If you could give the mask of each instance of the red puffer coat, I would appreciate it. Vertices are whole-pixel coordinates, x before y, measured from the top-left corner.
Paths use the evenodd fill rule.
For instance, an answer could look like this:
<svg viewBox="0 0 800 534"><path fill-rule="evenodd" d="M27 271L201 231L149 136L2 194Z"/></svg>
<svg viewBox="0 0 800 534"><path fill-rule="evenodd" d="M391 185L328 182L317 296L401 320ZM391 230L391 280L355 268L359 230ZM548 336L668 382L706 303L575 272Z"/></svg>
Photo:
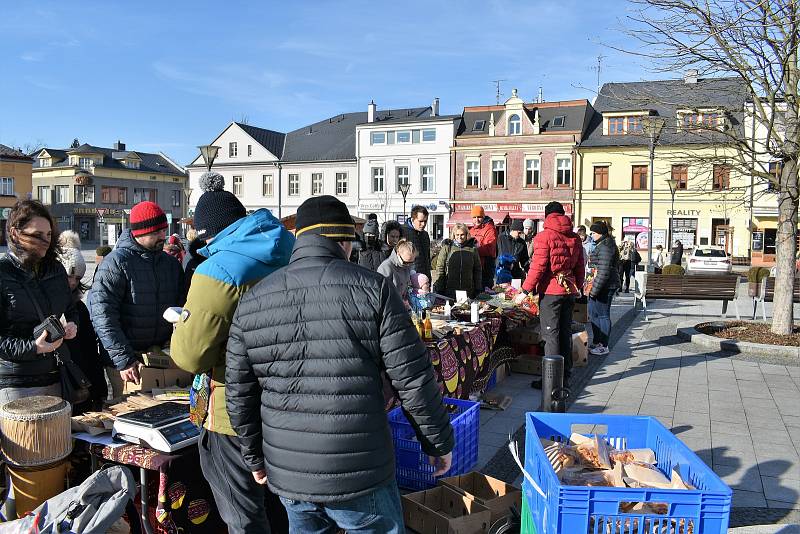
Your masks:
<svg viewBox="0 0 800 534"><path fill-rule="evenodd" d="M578 295L583 286L585 275L582 243L579 237L573 232L571 219L562 214L549 214L544 223L544 230L538 233L534 239L534 253L527 276L522 286L525 291L553 295Z"/></svg>
<svg viewBox="0 0 800 534"><path fill-rule="evenodd" d="M498 232L492 221L487 221L479 227L474 226L469 229L469 234L478 242L478 253L483 263L484 258L495 258L497 254L497 238Z"/></svg>

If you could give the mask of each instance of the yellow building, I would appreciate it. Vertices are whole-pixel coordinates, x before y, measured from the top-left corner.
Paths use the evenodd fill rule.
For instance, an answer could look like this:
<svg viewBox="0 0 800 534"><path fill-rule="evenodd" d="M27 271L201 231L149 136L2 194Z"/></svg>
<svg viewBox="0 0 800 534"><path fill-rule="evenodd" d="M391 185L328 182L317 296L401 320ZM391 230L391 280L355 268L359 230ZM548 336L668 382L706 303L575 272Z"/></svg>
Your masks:
<svg viewBox="0 0 800 534"><path fill-rule="evenodd" d="M33 160L22 152L0 144L0 245L6 245L6 223L10 210L19 199L30 198L32 187L32 168Z"/></svg>
<svg viewBox="0 0 800 534"><path fill-rule="evenodd" d="M741 114L746 95L740 83L733 79L700 79L690 76L683 80L604 84L594 106L596 114L579 149L578 164L578 190L576 194L576 223L588 226L594 221L604 220L610 224L617 240L634 239L645 262L647 258L649 231L652 227L652 247L661 244L667 249L680 239L685 249L706 245L721 245L734 257L747 258L750 245L749 210L747 190L750 181L735 170L733 152L726 147L724 135L712 130L737 131L741 128ZM653 221L650 221L650 145L652 124L656 126L653 173Z"/></svg>

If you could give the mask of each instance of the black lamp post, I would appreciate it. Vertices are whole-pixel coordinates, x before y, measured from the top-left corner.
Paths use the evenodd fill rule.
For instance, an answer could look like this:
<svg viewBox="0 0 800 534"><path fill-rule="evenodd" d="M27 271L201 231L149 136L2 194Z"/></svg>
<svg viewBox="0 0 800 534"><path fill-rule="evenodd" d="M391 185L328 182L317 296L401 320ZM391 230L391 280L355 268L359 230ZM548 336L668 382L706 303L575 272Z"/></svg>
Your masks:
<svg viewBox="0 0 800 534"><path fill-rule="evenodd" d="M408 193L410 189L410 185L408 182L404 182L399 185L399 189L402 195L403 199L403 214L406 218L406 202Z"/></svg>
<svg viewBox="0 0 800 534"><path fill-rule="evenodd" d="M218 153L221 147L213 145L203 145L198 147L200 152L209 173L216 158Z"/></svg>
<svg viewBox="0 0 800 534"><path fill-rule="evenodd" d="M674 215L674 203L675 197L679 182L676 178L671 178L666 180L669 186L671 194L671 208L669 220L668 239L667 245L667 249L671 249L672 243L672 222Z"/></svg>
<svg viewBox="0 0 800 534"><path fill-rule="evenodd" d="M649 137L649 154L650 158L649 173L649 221L648 244L648 269L652 268L652 252L653 216L654 190L654 168L655 146L665 122L664 117L652 116L646 116L642 121L643 130Z"/></svg>

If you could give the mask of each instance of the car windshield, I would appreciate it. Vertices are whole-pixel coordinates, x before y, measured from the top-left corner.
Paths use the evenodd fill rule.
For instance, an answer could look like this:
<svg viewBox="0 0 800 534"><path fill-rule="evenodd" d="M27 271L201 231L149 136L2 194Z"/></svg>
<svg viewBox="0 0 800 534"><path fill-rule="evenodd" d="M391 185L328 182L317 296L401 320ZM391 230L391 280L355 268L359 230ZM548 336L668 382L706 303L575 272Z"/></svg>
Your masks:
<svg viewBox="0 0 800 534"><path fill-rule="evenodd" d="M727 256L724 250L716 249L697 249L695 252L695 257L712 258L726 258Z"/></svg>

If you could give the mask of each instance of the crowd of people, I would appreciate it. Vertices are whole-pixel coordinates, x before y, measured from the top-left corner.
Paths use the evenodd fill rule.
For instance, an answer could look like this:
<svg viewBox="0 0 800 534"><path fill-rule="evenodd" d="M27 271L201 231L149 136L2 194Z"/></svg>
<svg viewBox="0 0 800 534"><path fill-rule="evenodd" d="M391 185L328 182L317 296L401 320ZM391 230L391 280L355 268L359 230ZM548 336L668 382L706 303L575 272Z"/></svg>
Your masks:
<svg viewBox="0 0 800 534"><path fill-rule="evenodd" d="M249 214L218 173L205 173L186 247L178 235L167 236L167 216L156 203L142 202L132 207L129 227L97 267L90 285L85 283L86 267L78 236L70 230L60 233L48 209L36 200L18 201L8 220L9 251L0 261L0 403L32 395L66 396L59 379L59 364L72 358L90 381L89 396L73 406L75 413L101 408L105 399L121 395L127 383L139 383L146 356L169 346L174 364L195 375L191 388L191 419L201 427L199 447L201 468L230 532L321 532L335 527L350 531L402 532L403 518L394 473L390 430L384 413L383 387L388 379L414 425L419 440L439 475L449 470L454 437L429 358L409 315L415 296L431 292L452 299L463 290L470 298L498 283L522 279L518 302L537 294L545 353L563 355L565 385L571 376L572 311L577 298L587 294L594 354L608 354L611 302L619 291L629 291L630 276L642 259L631 240L618 245L603 221L576 230L559 202L548 203L540 232L533 220L513 220L502 233L479 205L472 208L472 227L457 222L433 258L426 207L414 206L405 224L368 217L360 235L345 205L332 196L311 197L298 208L294 235L265 208ZM60 319L64 334L56 339L32 333L50 316ZM166 322L161 313L172 306L182 309L176 325ZM666 259L660 249L653 264L659 269Z"/></svg>

